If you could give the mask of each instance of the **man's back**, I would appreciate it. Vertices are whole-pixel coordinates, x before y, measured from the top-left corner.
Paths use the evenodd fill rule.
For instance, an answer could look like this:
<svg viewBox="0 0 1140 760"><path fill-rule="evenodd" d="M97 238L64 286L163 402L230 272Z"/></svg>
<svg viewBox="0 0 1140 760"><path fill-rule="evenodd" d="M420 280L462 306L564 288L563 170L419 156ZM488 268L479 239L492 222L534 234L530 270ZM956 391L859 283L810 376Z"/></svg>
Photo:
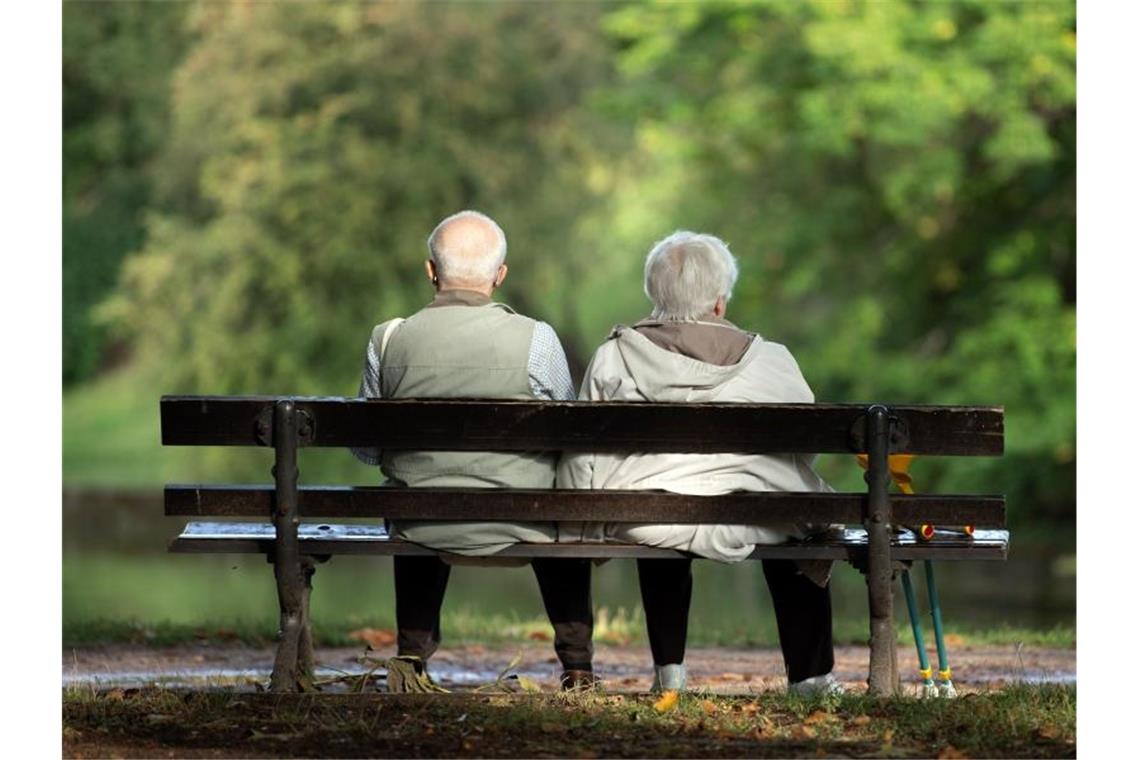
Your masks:
<svg viewBox="0 0 1140 760"><path fill-rule="evenodd" d="M379 387L383 398L439 398L534 399L535 395L529 371L534 335L539 323L472 291L453 290L440 293L431 304L389 330L386 323L373 331L372 343L379 358ZM556 459L550 454L519 452L385 451L381 459L381 469L388 478L400 484L418 487L487 487L548 488L553 485Z"/></svg>

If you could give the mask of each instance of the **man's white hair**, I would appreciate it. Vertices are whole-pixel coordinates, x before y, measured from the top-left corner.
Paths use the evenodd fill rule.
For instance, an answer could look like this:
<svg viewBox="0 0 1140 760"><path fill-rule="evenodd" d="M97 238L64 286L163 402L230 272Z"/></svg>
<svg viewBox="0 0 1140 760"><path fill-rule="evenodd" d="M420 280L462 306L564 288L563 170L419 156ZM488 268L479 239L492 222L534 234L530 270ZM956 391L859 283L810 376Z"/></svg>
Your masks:
<svg viewBox="0 0 1140 760"><path fill-rule="evenodd" d="M474 210L463 210L444 219L437 225L428 238L427 244L439 281L454 284L481 285L495 280L499 267L504 263L507 250L506 234L495 221L486 215Z"/></svg>
<svg viewBox="0 0 1140 760"><path fill-rule="evenodd" d="M649 253L645 264L644 283L645 293L653 303L653 318L668 321L694 321L711 313L718 298L723 297L728 300L738 277L737 261L724 242L715 236L687 231L677 231L655 244Z"/></svg>

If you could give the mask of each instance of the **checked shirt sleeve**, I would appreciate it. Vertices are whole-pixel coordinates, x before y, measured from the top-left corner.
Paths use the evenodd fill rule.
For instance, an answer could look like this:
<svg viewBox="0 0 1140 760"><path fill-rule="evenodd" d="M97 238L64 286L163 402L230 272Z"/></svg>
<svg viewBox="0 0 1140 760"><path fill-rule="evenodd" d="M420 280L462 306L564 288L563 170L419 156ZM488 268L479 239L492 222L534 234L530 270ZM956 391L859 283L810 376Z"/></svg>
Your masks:
<svg viewBox="0 0 1140 760"><path fill-rule="evenodd" d="M564 350L553 328L545 322L537 322L532 337L528 360L529 385L532 395L537 399L559 401L573 400L576 395Z"/></svg>
<svg viewBox="0 0 1140 760"><path fill-rule="evenodd" d="M367 348L365 365L363 369L358 393L358 397L371 398L383 398L379 380L379 358L372 340L369 340ZM380 462L381 451L377 448L354 448L350 449L358 459L366 464L378 466Z"/></svg>

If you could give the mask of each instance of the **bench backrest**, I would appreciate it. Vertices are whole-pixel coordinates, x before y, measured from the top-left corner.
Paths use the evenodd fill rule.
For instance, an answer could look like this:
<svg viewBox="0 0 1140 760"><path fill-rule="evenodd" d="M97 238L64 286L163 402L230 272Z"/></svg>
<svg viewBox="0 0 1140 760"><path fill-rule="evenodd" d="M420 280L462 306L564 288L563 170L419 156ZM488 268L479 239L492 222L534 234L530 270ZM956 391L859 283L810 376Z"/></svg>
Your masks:
<svg viewBox="0 0 1140 760"><path fill-rule="evenodd" d="M657 452L832 453L867 453L865 425L868 404L677 404L447 400L369 400L354 398L293 398L299 418L299 445L325 447L374 447L431 450ZM1004 415L1001 407L929 406L889 406L891 422L889 453L994 457L1003 453ZM163 445L273 446L274 409L279 397L221 397L165 396L161 402Z"/></svg>

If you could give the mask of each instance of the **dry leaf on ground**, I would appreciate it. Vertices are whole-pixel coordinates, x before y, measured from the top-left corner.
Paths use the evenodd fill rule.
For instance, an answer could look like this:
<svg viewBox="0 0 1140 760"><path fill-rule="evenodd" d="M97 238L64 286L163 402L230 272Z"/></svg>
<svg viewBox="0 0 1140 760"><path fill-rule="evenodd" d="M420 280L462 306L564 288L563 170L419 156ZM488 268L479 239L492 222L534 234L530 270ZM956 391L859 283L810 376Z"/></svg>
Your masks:
<svg viewBox="0 0 1140 760"><path fill-rule="evenodd" d="M396 637L394 632L388 629L364 628L349 632L347 638L364 642L374 649L379 649L391 646L396 643Z"/></svg>
<svg viewBox="0 0 1140 760"><path fill-rule="evenodd" d="M960 760L969 757L952 745L947 745L941 750L937 756L938 760Z"/></svg>
<svg viewBox="0 0 1140 760"><path fill-rule="evenodd" d="M836 720L835 716L822 710L817 710L804 719L803 723L806 725L815 725L831 721Z"/></svg>
<svg viewBox="0 0 1140 760"><path fill-rule="evenodd" d="M678 692L674 690L666 690L654 704L653 707L657 712L662 713L676 709L678 701Z"/></svg>

